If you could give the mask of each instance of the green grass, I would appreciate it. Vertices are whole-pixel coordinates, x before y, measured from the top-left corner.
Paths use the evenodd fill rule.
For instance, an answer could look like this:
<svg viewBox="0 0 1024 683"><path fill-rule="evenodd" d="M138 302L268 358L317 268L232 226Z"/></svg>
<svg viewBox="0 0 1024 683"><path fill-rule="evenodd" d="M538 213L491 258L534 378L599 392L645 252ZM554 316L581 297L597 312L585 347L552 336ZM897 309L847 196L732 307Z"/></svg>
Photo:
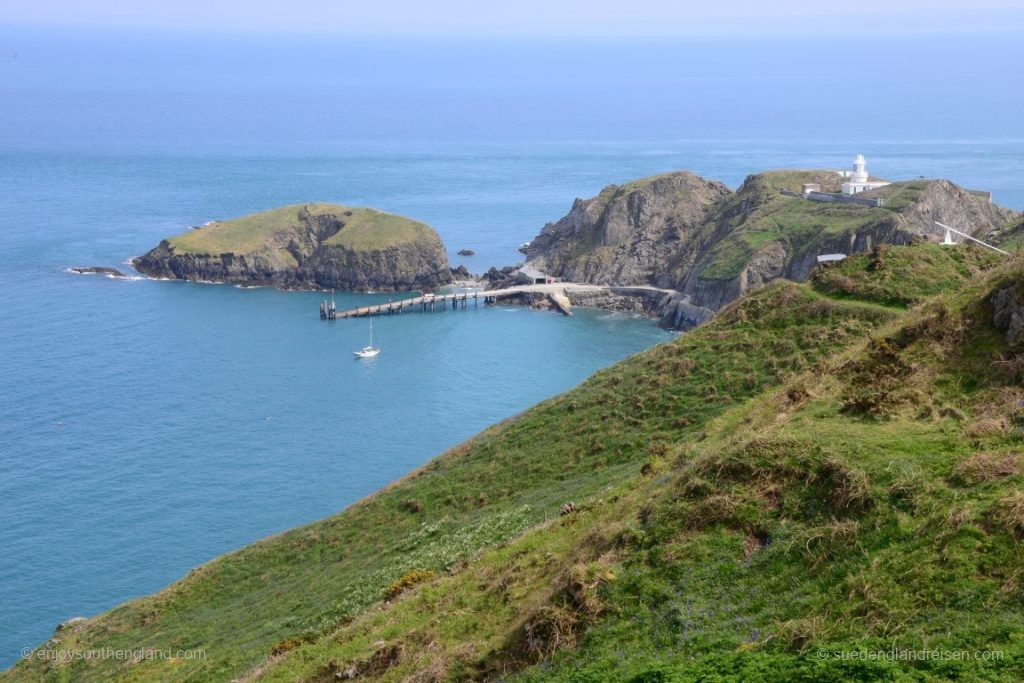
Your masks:
<svg viewBox="0 0 1024 683"><path fill-rule="evenodd" d="M382 250L416 241L431 236L437 237L433 230L425 224L402 216L366 208L353 208L351 217L346 214L343 219L345 224L341 231L329 238L325 244L338 246L357 251L369 251Z"/></svg>
<svg viewBox="0 0 1024 683"><path fill-rule="evenodd" d="M446 545L453 537L476 540L459 546L465 556L518 534L524 520L532 524L555 516L566 501L589 498L606 486L635 475L643 463L661 456L677 440L698 434L707 420L770 386L793 370L804 368L892 316L858 305L825 301L807 287L789 284L777 286L730 308L715 323L596 375L575 391L546 402L437 459L402 482L328 520L275 537L206 565L159 595L126 604L94 622L76 641L114 647L156 640L169 646L202 643L211 656L205 663L182 663L167 675L216 679L239 675L268 655L276 643L326 630L378 599L385 587L410 569L445 571L458 556L428 548L414 551L431 560L410 560L410 547L419 549L424 528L437 529L429 538ZM471 530L489 527L513 510L516 515L504 538ZM77 662L74 675L89 677L90 665ZM143 667L133 670L139 677L153 673Z"/></svg>
<svg viewBox="0 0 1024 683"><path fill-rule="evenodd" d="M820 244L822 239L841 237L872 229L893 230L900 228L900 214L915 204L933 181L922 180L893 183L870 193L885 198L882 208L852 204L816 202L785 194L780 191L798 192L804 182L819 182L825 191L839 191L839 177L833 173L817 171L772 171L751 177L721 209L719 218L707 227L705 239L726 226L729 233L712 248L714 256L700 274L701 280L730 280L739 276L762 245L774 239L784 243L790 259L799 258ZM950 286L951 282L937 282L927 294L933 294Z"/></svg>
<svg viewBox="0 0 1024 683"><path fill-rule="evenodd" d="M933 181L926 180L899 181L872 191L869 196L877 196L883 199L885 208L892 211L901 211L911 206L918 201Z"/></svg>
<svg viewBox="0 0 1024 683"><path fill-rule="evenodd" d="M838 292L832 282L778 283L732 304L701 328L596 374L580 387L503 422L335 517L271 538L205 565L159 594L127 603L47 645L65 648L136 647L206 648L206 662L77 662L62 666L24 661L5 677L11 680L227 680L248 675L263 680L333 680L351 670L370 680L459 680L518 676L526 680L863 680L1020 679L1024 562L1016 537L1024 534L1023 482L1013 459L1020 446L1019 383L1000 362L1013 353L983 315L991 288L1024 279L1018 263L995 275L980 272L980 263L920 246L887 249L880 264L849 262L841 272L856 285ZM971 667L955 662L862 662L815 658L816 649L888 649L1001 649L1005 660ZM952 290L909 311L891 297L890 268L907 284L907 299Z"/></svg>
<svg viewBox="0 0 1024 683"><path fill-rule="evenodd" d="M770 231L750 231L734 233L720 243L715 249L713 257L706 267L701 271L701 278L705 280L732 280L739 276L760 248L767 244L778 240L779 233Z"/></svg>
<svg viewBox="0 0 1024 683"><path fill-rule="evenodd" d="M817 202L782 192L800 192L803 183L816 182L826 191L838 191L841 179L836 173L825 171L782 170L763 173L748 177L736 193L722 204L704 227L701 240L715 243L712 249L713 257L700 273L701 280L731 280L739 276L762 245L776 240L784 245L788 262L800 257L824 239L852 234L860 230L896 224L896 212L889 209L850 204Z"/></svg>
<svg viewBox="0 0 1024 683"><path fill-rule="evenodd" d="M922 243L910 249L879 245L869 254L852 254L840 262L826 265L815 270L811 277L814 287L833 296L872 301L889 305L906 307L920 302L943 291L949 291L964 284L1005 258L993 252L971 245L948 248L936 244Z"/></svg>
<svg viewBox="0 0 1024 683"><path fill-rule="evenodd" d="M671 481L649 498L630 538L634 541L601 593L607 612L575 644L519 678L532 681L666 680L805 681L892 680L1020 680L1024 674L1023 554L1020 549L1022 484L1020 385L994 362L1005 352L1005 339L981 321L987 292L1006 281L1006 274L910 314L879 332L875 344L888 344L884 357L856 345L833 361L828 374L797 376L777 393L734 409L710 425L707 438L678 450ZM862 660L817 654L821 652L999 652L999 659L962 661L951 654L922 661ZM850 412L847 398L871 378L891 393L877 412ZM1021 278L1019 262L1008 273L1010 282ZM877 381L893 373L899 365L899 382ZM939 408L957 407L945 417Z"/></svg>
<svg viewBox="0 0 1024 683"><path fill-rule="evenodd" d="M187 253L217 255L227 253L242 254L251 253L264 248L281 235L285 243L276 246L276 251L283 252L285 261L294 258L284 250L290 233L306 234L308 217L333 217L345 225L325 241L329 245L336 245L359 251L380 250L411 242L421 237L433 234L432 230L424 224L404 217L368 208L353 208L329 204L303 204L283 207L226 221L219 221L171 238L167 240L177 253Z"/></svg>

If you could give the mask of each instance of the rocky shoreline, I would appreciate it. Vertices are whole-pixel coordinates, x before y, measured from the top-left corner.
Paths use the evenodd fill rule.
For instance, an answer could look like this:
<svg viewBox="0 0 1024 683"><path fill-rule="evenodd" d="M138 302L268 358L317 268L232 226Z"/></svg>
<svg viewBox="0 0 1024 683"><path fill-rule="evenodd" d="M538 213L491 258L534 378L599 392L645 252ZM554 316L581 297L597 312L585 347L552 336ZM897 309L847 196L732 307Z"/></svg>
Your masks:
<svg viewBox="0 0 1024 683"><path fill-rule="evenodd" d="M575 200L567 216L545 226L536 237L521 248L526 262L474 275L463 265L450 267L444 246L434 229L411 219L370 209L323 204L294 205L228 221L215 221L167 240L131 262L140 273L157 278L309 290L384 292L419 290L427 292L446 286L498 289L525 283L566 283L565 293L534 292L501 299L503 303L567 311L573 306L650 316L667 328L685 330L700 325L725 306L749 292L780 279L805 280L823 256L838 257L870 250L878 244L907 244L915 240L933 238L936 220L999 243L1023 233L1022 214L991 203L989 199L945 180L920 180L892 183L857 195L857 202L822 202L800 189L810 187L837 193L842 176L833 171L785 171L751 174L736 191L683 170L605 187L596 197ZM74 268L74 272L124 276L112 268ZM470 256L474 250L462 248L458 254Z"/></svg>
<svg viewBox="0 0 1024 683"><path fill-rule="evenodd" d="M657 320L660 325L668 329L688 329L703 323L713 315L714 311L692 305L683 293L644 287L627 287L610 286L598 288L574 286L570 282L560 289L557 283L553 283L556 287L554 292L524 292L500 298L500 305L525 306L540 310L550 310L565 313L576 307L595 309L615 313L641 315ZM499 269L493 268L481 275L473 275L455 280L449 285L453 288L481 288L487 290L503 289L519 284L513 275L522 264Z"/></svg>
<svg viewBox="0 0 1024 683"><path fill-rule="evenodd" d="M121 279L129 277L116 268L104 266L90 266L86 267L80 266L76 266L68 269L69 271L79 275L103 275L110 278Z"/></svg>

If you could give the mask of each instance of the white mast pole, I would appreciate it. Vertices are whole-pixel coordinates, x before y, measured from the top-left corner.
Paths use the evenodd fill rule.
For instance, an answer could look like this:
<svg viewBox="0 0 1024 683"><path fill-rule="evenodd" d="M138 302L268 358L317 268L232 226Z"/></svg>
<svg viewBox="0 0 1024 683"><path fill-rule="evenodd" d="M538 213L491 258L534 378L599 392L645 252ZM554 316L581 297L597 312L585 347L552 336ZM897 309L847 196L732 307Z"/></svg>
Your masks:
<svg viewBox="0 0 1024 683"><path fill-rule="evenodd" d="M982 245L983 246L1002 254L1009 256L1009 253L994 246L975 238L968 234L955 229L937 221L934 221L935 224L943 228L948 232L952 232Z"/></svg>

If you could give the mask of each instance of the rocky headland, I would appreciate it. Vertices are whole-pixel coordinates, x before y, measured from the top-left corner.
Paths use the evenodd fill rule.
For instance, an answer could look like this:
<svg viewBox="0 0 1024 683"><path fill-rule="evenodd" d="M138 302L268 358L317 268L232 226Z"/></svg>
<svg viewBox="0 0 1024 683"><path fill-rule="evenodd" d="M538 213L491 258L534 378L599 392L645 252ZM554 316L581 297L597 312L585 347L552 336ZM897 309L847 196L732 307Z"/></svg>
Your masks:
<svg viewBox="0 0 1024 683"><path fill-rule="evenodd" d="M375 291L432 290L452 282L452 273L444 246L436 232L424 223L374 209L325 204L308 204L288 206L232 220L214 222L163 241L154 249L132 261L137 270L152 277L198 281L225 282L244 285L265 285L295 289L337 289L343 291Z"/></svg>
<svg viewBox="0 0 1024 683"><path fill-rule="evenodd" d="M986 194L967 190L949 181L920 179L893 183L858 194L854 201L817 201L802 190L810 185L822 194L838 193L844 177L833 170L778 170L748 176L737 191L684 170L608 186L591 199L576 199L567 215L544 226L539 235L522 248L526 267L493 268L478 277L463 266L452 268L437 232L421 222L372 209L323 204L294 205L232 220L212 222L161 242L157 247L132 262L139 271L152 277L308 289L367 291L433 290L455 282L464 287L482 283L492 290L537 281L538 274L568 283L605 286L604 290L577 288L564 291L571 305L652 315L668 328L689 329L703 323L726 304L777 279L806 280L822 255L868 252L881 243L900 245L943 236L935 220L996 244L1008 244L1023 233L1022 214L992 203ZM504 302L546 306L551 303L547 294L524 294Z"/></svg>
<svg viewBox="0 0 1024 683"><path fill-rule="evenodd" d="M606 187L594 198L575 200L569 214L545 227L524 250L527 267L563 281L624 287L642 285L676 292L659 297L645 290L639 303L629 304L614 295L609 298L613 308L641 308L658 316L666 326L683 329L695 326L732 301L781 277L801 282L818 266L818 255L868 252L877 244L907 244L913 240L941 237L942 231L933 224L936 220L978 237L1001 243L1018 233L1022 214L994 204L982 194L968 191L947 180L918 180L894 183L857 195L861 203L815 201L801 194L803 184L814 183L824 192L838 192L843 178L834 171L781 170L750 175L736 191L685 170Z"/></svg>

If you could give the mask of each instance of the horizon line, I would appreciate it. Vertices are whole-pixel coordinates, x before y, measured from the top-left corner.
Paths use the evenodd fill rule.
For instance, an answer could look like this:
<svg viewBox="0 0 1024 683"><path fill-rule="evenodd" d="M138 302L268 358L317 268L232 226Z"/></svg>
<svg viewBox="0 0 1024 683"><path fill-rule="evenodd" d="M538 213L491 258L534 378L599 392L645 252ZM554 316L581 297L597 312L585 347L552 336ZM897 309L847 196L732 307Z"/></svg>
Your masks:
<svg viewBox="0 0 1024 683"><path fill-rule="evenodd" d="M150 23L129 23L13 21L0 20L0 34L16 32L93 34L135 32L172 37L209 37L307 39L319 40L337 38L361 40L466 41L550 42L559 41L582 42L629 42L641 40L666 41L684 40L693 42L768 41L780 38L816 42L840 39L873 41L900 38L960 38L1017 37L1024 29L1024 12L1017 22L952 26L936 24L875 26L870 30L831 30L816 23L812 25L755 27L743 21L732 24L697 25L680 30L635 30L529 31L488 27L423 32L401 27L384 30L375 28L347 29L335 26L288 26L274 27L238 24L230 27Z"/></svg>

